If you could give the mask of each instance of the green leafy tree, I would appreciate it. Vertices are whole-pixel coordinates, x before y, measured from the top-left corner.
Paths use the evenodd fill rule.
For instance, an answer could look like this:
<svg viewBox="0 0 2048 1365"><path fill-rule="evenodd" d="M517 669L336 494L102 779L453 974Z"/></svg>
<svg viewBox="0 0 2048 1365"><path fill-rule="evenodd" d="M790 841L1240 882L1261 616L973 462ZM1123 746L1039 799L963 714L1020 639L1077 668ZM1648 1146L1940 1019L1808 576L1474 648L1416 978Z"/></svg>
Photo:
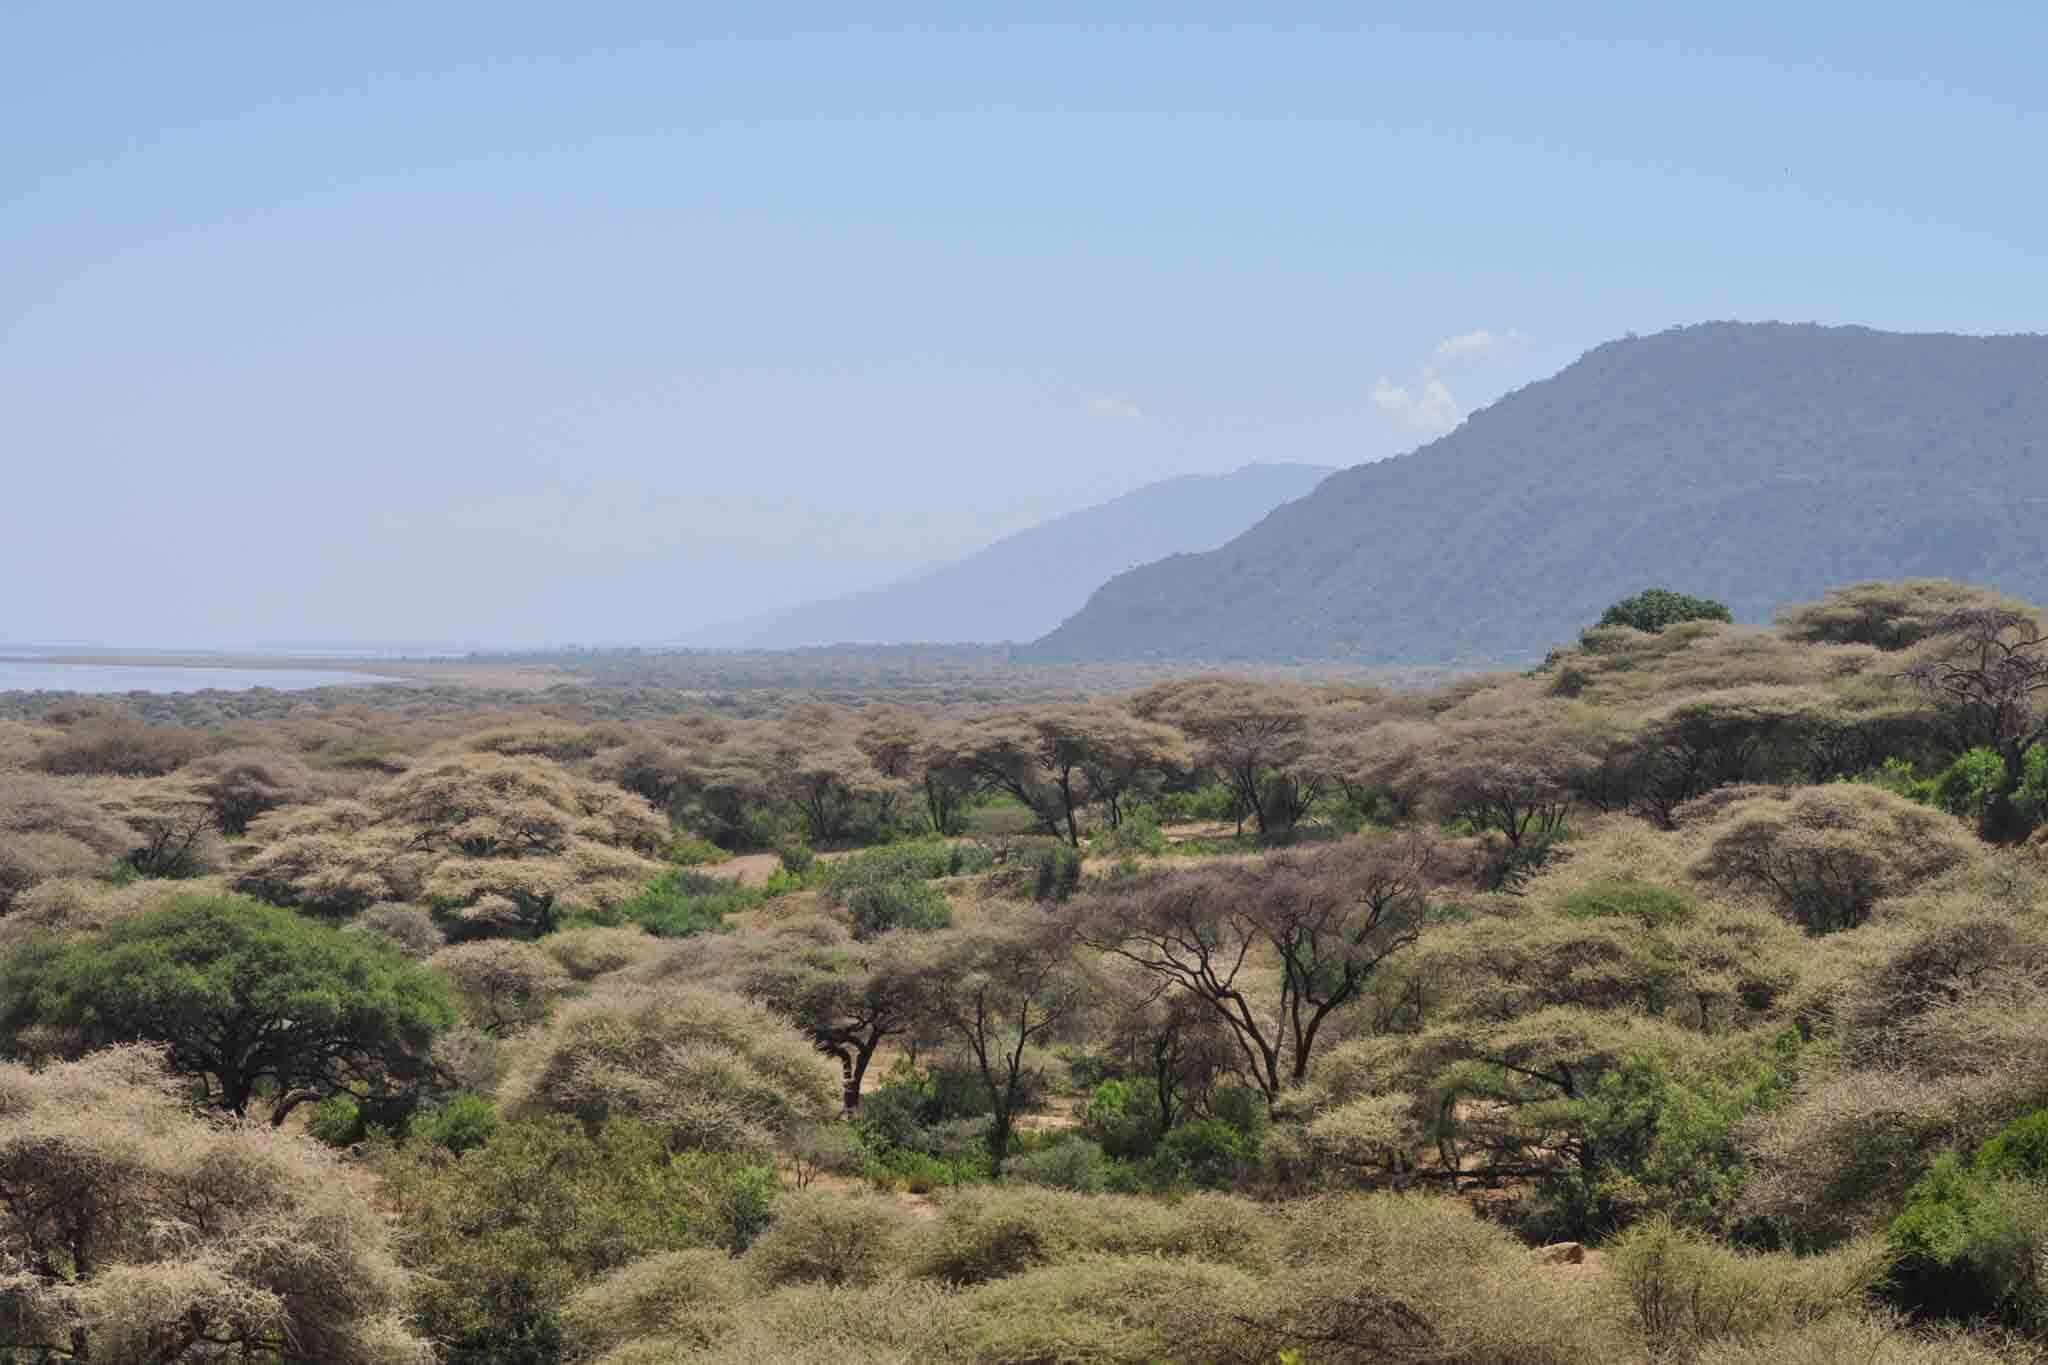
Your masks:
<svg viewBox="0 0 2048 1365"><path fill-rule="evenodd" d="M161 1042L172 1070L201 1079L213 1103L239 1117L266 1096L272 1123L279 1124L300 1104L347 1092L382 1099L398 1098L428 1076L430 1043L457 1018L449 990L441 978L368 935L348 935L278 908L234 896L188 897L116 924L101 934L66 942L33 939L10 958L0 979L0 1032L16 1047L29 1029L56 1030L88 1047L132 1041Z"/></svg>
<svg viewBox="0 0 2048 1365"><path fill-rule="evenodd" d="M1717 600L1695 597L1660 588L1651 588L1615 603L1606 610L1598 622L1600 626L1625 626L1653 634L1677 623L1700 620L1732 623L1730 608Z"/></svg>
<svg viewBox="0 0 2048 1365"><path fill-rule="evenodd" d="M579 1288L646 1255L697 1247L741 1250L764 1228L777 1185L772 1169L734 1156L671 1153L660 1130L629 1120L614 1120L591 1132L567 1116L544 1116L504 1127L487 1142L451 1161L422 1146L410 1146L384 1163L387 1191L399 1209L413 1268L424 1274L415 1298L421 1325L442 1344L445 1365L553 1365L562 1358L560 1309Z"/></svg>

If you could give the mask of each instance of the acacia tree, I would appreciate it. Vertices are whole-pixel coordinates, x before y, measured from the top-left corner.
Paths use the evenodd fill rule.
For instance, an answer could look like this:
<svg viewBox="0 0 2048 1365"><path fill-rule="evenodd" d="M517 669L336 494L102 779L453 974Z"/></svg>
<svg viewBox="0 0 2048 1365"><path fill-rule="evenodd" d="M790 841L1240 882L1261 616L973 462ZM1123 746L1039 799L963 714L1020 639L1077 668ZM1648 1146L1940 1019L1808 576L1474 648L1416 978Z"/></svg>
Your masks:
<svg viewBox="0 0 2048 1365"><path fill-rule="evenodd" d="M1144 1077L1150 1084L1155 1133L1164 1134L1189 1113L1205 1105L1218 1078L1232 1070L1237 1052L1229 1030L1211 1007L1167 977L1120 960L1121 971L1105 972L1103 1011L1106 1042L1114 1053L1120 1054L1130 1074Z"/></svg>
<svg viewBox="0 0 2048 1365"><path fill-rule="evenodd" d="M1311 697L1301 689L1217 676L1211 676L1158 685L1136 695L1131 706L1141 718L1173 725L1193 743L1199 757L1235 795L1240 809L1251 814L1261 837L1287 833L1303 818L1319 796L1324 781L1320 772L1302 763L1311 752Z"/></svg>
<svg viewBox="0 0 2048 1365"><path fill-rule="evenodd" d="M1855 927L1866 920L1878 899L1907 890L1957 865L1971 852L1968 832L1952 817L1874 787L1853 783L1800 789L1784 800L1769 792L1733 802L1712 828L1713 841L1693 872L1699 878L1765 894L1791 921L1815 935Z"/></svg>
<svg viewBox="0 0 2048 1365"><path fill-rule="evenodd" d="M545 758L467 752L434 758L354 799L280 811L257 819L251 830L259 849L236 878L236 887L276 903L346 915L380 902L426 900L480 929L544 935L572 908L607 906L635 893L662 870L651 858L668 836L668 829L641 798L606 784L578 778Z"/></svg>
<svg viewBox="0 0 2048 1365"><path fill-rule="evenodd" d="M1725 604L1716 600L1695 597L1660 588L1651 588L1619 601L1607 608L1598 622L1598 626L1625 626L1648 633L1658 633L1670 625L1697 620L1726 623L1732 622L1732 614Z"/></svg>
<svg viewBox="0 0 2048 1365"><path fill-rule="evenodd" d="M1232 864L1160 874L1094 895L1077 914L1089 941L1159 976L1207 1004L1233 1033L1248 1078L1272 1105L1287 1086L1306 1077L1318 1036L1332 1014L1358 998L1383 960L1417 941L1439 850L1428 837L1418 834L1267 857L1260 864Z"/></svg>
<svg viewBox="0 0 2048 1365"><path fill-rule="evenodd" d="M1909 668L1907 675L1928 697L1952 707L2000 755L2005 780L1986 805L1981 826L1986 839L2008 843L2026 835L2026 824L2015 808L2013 796L2024 780L2027 750L2048 739L2048 641L2039 619L2030 613L1996 607L1961 610L1941 619L1933 632L1941 651Z"/></svg>
<svg viewBox="0 0 2048 1365"><path fill-rule="evenodd" d="M1174 761L1179 755L1178 739L1171 730L1100 703L1007 710L967 719L934 741L928 763L932 767L971 774L983 788L1007 793L1031 810L1045 832L1080 846L1079 812L1099 795L1119 810L1122 797L1141 776Z"/></svg>
<svg viewBox="0 0 2048 1365"><path fill-rule="evenodd" d="M239 1118L267 1091L271 1123L279 1126L297 1105L344 1093L383 1099L399 1098L429 1077L431 1043L457 1016L442 979L367 935L348 934L275 907L230 896L186 898L116 923L102 933L60 943L42 939L16 952L5 964L0 1031L18 1051L26 1035L55 1031L86 1047L137 1041L159 1042L172 1069L202 1079L213 1103Z"/></svg>
<svg viewBox="0 0 2048 1365"><path fill-rule="evenodd" d="M788 936L776 936L760 944L760 953L739 982L742 992L793 1021L841 1069L843 1109L850 1114L859 1108L866 1072L881 1042L913 1031L923 1016L925 983L908 934L890 934L866 943L845 939L834 927L828 942L813 937L791 942Z"/></svg>
<svg viewBox="0 0 2048 1365"><path fill-rule="evenodd" d="M431 1365L436 1353L405 1322L408 1281L393 1253L386 1219L335 1157L311 1142L257 1126L216 1124L191 1114L156 1049L128 1046L35 1071L0 1064L0 1238L7 1264L0 1276L0 1357L20 1361L131 1362L180 1365L227 1361L330 1362L334 1365Z"/></svg>
<svg viewBox="0 0 2048 1365"><path fill-rule="evenodd" d="M1066 923L1030 908L991 911L976 927L939 936L924 964L922 1000L931 1023L967 1048L992 1110L988 1144L994 1169L999 1175L1007 1158L1030 1071L1029 1050L1049 1044L1077 1022L1090 997L1090 985L1073 955L1074 937Z"/></svg>
<svg viewBox="0 0 2048 1365"><path fill-rule="evenodd" d="M456 991L464 1015L480 1032L497 1038L516 1033L542 1022L558 999L569 991L572 979L555 958L532 943L502 940L469 942L440 949L427 959L427 965L446 976Z"/></svg>
<svg viewBox="0 0 2048 1365"><path fill-rule="evenodd" d="M561 1007L547 1025L528 1036L504 1092L511 1112L566 1114L594 1129L616 1116L638 1119L662 1131L672 1149L766 1154L808 1125L832 1114L838 1080L810 1043L785 1020L758 1004L727 992L663 984L621 983Z"/></svg>
<svg viewBox="0 0 2048 1365"><path fill-rule="evenodd" d="M195 788L210 801L218 829L229 835L243 834L255 818L279 807L307 802L320 795L319 783L305 763L293 754L263 748L240 748L209 756L189 765L188 771L196 778Z"/></svg>
<svg viewBox="0 0 2048 1365"><path fill-rule="evenodd" d="M864 806L874 806L885 818L900 788L877 771L852 730L850 718L838 708L811 706L799 708L761 734L765 786L770 794L796 808L804 820L809 838L816 844L843 839Z"/></svg>

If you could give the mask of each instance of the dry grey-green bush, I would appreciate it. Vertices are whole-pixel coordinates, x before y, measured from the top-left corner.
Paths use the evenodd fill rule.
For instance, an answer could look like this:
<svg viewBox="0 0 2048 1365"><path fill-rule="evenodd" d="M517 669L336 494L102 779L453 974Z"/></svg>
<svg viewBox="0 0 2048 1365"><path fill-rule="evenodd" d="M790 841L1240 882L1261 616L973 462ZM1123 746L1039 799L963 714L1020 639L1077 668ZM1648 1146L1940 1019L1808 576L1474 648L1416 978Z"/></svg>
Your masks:
<svg viewBox="0 0 2048 1365"><path fill-rule="evenodd" d="M187 878L219 871L225 866L226 853L214 804L193 779L182 773L167 777L140 779L108 778L94 780L86 788L103 811L135 831L123 860L143 877Z"/></svg>
<svg viewBox="0 0 2048 1365"><path fill-rule="evenodd" d="M1905 1320L1872 1314L1844 1312L1807 1324L1778 1329L1750 1339L1728 1340L1712 1344L1693 1357L1694 1365L1863 1365L2038 1365L2042 1358L2037 1343L2007 1342L1972 1333L1960 1325L1920 1326Z"/></svg>
<svg viewBox="0 0 2048 1365"><path fill-rule="evenodd" d="M444 946L446 938L434 922L430 912L421 907L392 902L372 905L353 918L346 927L351 931L375 934L390 942L409 957L420 959L428 958Z"/></svg>
<svg viewBox="0 0 2048 1365"><path fill-rule="evenodd" d="M123 885L79 877L66 877L43 882L18 896L10 913L0 919L0 947L35 934L49 934L60 938L100 932L126 919L158 909L175 897L209 893L220 888L217 878L190 881L142 880Z"/></svg>
<svg viewBox="0 0 2048 1365"><path fill-rule="evenodd" d="M1712 842L1693 872L1700 880L1765 897L1795 923L1813 933L1826 933L1863 924L1879 899L1908 892L1976 855L1977 843L1954 818L1873 787L1839 784L1800 790L1787 800L1756 797L1733 804L1705 832Z"/></svg>
<svg viewBox="0 0 2048 1365"><path fill-rule="evenodd" d="M880 1195L802 1191L785 1195L775 1206L773 1221L747 1251L741 1264L755 1283L768 1288L812 1281L833 1286L867 1286L900 1268L917 1226L900 1202Z"/></svg>
<svg viewBox="0 0 2048 1365"><path fill-rule="evenodd" d="M429 1365L434 1353L404 1325L407 1280L391 1250L388 1228L345 1169L316 1144L259 1126L207 1122L187 1112L155 1049L123 1046L37 1072L0 1064L0 1347L21 1357L163 1362L313 1360L343 1365Z"/></svg>
<svg viewBox="0 0 2048 1365"><path fill-rule="evenodd" d="M662 869L651 857L667 838L667 827L638 796L575 776L545 758L465 752L424 761L394 780L365 790L356 799L276 812L257 820L250 830L259 850L237 876L237 887L274 902L347 915L381 901L426 901L482 927L544 935L571 909L605 907L638 891Z"/></svg>
<svg viewBox="0 0 2048 1365"><path fill-rule="evenodd" d="M961 1360L951 1344L950 1313L957 1298L939 1286L904 1280L887 1280L863 1287L835 1287L814 1283L794 1285L748 1299L746 1311L724 1317L717 1341L699 1347L688 1336L653 1339L621 1346L599 1358L596 1365L757 1365L769 1361L785 1365L946 1365Z"/></svg>
<svg viewBox="0 0 2048 1365"><path fill-rule="evenodd" d="M1094 1255L1186 1257L1259 1269L1273 1259L1269 1212L1247 1201L1217 1194L1196 1194L1172 1204L1135 1196L1080 1194L1034 1186L959 1186L941 1199L939 1224L920 1244L914 1268L917 1274L955 1284L974 1284L1014 1274L1029 1268Z"/></svg>
<svg viewBox="0 0 2048 1365"><path fill-rule="evenodd" d="M446 976L456 991L458 1003L468 1022L488 1035L500 1037L518 1033L544 1020L558 999L570 989L571 979L554 958L531 943L487 940L451 945L433 954L426 963Z"/></svg>
<svg viewBox="0 0 2048 1365"><path fill-rule="evenodd" d="M1949 580L1923 579L1891 582L1869 581L1829 590L1820 601L1786 605L1775 614L1776 625L1790 639L1809 644L1863 644L1887 651L1905 650L1936 634L1942 623L1961 611L1981 609L2016 609L2023 604L1994 591Z"/></svg>
<svg viewBox="0 0 2048 1365"><path fill-rule="evenodd" d="M615 1114L636 1117L664 1130L674 1148L763 1153L786 1143L800 1128L838 1112L839 1084L832 1068L794 1028L773 1013L738 996L697 988L620 983L563 1005L548 1024L523 1039L504 1093L511 1110L570 1114L594 1125Z"/></svg>
<svg viewBox="0 0 2048 1365"><path fill-rule="evenodd" d="M8 912L20 896L42 883L68 877L84 877L105 869L136 847L139 835L129 824L113 815L78 783L63 782L32 773L10 773L0 785L0 916Z"/></svg>
<svg viewBox="0 0 2048 1365"><path fill-rule="evenodd" d="M563 1336L570 1356L581 1360L642 1339L661 1339L678 1346L704 1346L716 1341L730 1317L739 1316L749 1290L739 1263L722 1249L694 1248L659 1254L624 1266L573 1294L562 1311Z"/></svg>
<svg viewBox="0 0 2048 1365"><path fill-rule="evenodd" d="M589 982L602 975L651 962L663 952L661 942L637 926L582 926L556 932L539 941L539 945L577 982Z"/></svg>
<svg viewBox="0 0 2048 1365"><path fill-rule="evenodd" d="M199 757L208 746L201 732L175 726L146 724L125 716L114 715L89 719L67 729L41 747L35 759L38 768L53 775L142 777L166 775Z"/></svg>
<svg viewBox="0 0 2048 1365"><path fill-rule="evenodd" d="M1822 1255L1744 1254L1658 1218L1632 1228L1608 1249L1612 1274L1648 1344L1654 1352L1690 1355L1714 1341L1749 1341L1857 1309L1889 1269L1890 1253L1880 1239L1870 1238Z"/></svg>
<svg viewBox="0 0 2048 1365"><path fill-rule="evenodd" d="M194 788L209 801L219 829L232 836L245 832L253 820L271 810L317 800L324 792L323 785L298 755L271 749L250 747L233 749L206 756L189 765L187 771L194 779Z"/></svg>

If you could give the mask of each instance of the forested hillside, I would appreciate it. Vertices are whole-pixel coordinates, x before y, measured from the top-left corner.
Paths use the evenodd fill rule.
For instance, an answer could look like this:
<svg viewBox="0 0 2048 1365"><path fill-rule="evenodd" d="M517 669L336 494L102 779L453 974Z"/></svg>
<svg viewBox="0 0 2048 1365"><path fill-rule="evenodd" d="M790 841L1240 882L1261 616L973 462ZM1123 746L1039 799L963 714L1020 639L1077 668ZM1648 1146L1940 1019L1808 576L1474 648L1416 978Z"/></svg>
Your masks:
<svg viewBox="0 0 2048 1365"><path fill-rule="evenodd" d="M1100 505L1059 517L1009 536L965 558L886 587L806 605L781 614L697 633L690 642L708 646L779 649L848 643L989 642L1035 640L1081 606L1093 590L1112 575L1170 554L1214 548L1244 531L1273 508L1311 491L1332 469L1302 464L1254 464L1225 475L1188 475L1151 484Z"/></svg>
<svg viewBox="0 0 2048 1365"><path fill-rule="evenodd" d="M1538 657L1619 595L1663 581L1728 602L1739 620L1766 620L1774 606L1856 579L1943 576L1967 579L2038 600L2048 596L2048 338L1886 334L1861 328L1714 323L1603 344L1554 377L1511 394L1413 454L1343 471L1218 550L1166 559L1115 577L1033 651L1041 659L1344 659L1417 661Z"/></svg>

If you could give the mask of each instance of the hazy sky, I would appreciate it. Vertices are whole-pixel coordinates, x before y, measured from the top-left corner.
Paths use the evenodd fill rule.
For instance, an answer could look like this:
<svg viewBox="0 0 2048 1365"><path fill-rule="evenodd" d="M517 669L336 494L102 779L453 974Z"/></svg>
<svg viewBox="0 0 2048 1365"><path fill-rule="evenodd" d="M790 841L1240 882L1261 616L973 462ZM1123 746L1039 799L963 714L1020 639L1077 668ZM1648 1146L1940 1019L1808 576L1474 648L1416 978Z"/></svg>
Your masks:
<svg viewBox="0 0 2048 1365"><path fill-rule="evenodd" d="M702 623L875 582L1156 478L1271 459L1350 464L1410 448L1481 404L1617 334L1730 316L1993 333L2048 327L2046 5L1854 3L1574 4L1236 6L1287 21L1245 28L1200 5L1059 7L731 6L696 4L0 4L0 640L158 643L660 640Z"/></svg>

